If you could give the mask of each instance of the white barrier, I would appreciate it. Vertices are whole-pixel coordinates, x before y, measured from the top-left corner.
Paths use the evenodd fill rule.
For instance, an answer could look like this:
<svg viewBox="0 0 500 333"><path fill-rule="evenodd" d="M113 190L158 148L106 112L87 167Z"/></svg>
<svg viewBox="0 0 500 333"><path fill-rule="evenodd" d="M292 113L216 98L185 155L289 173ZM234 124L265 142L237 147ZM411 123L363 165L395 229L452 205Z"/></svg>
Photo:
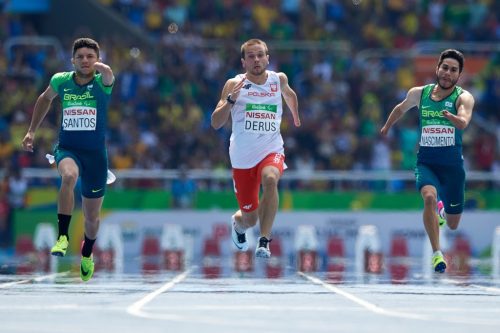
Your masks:
<svg viewBox="0 0 500 333"><path fill-rule="evenodd" d="M380 253L382 252L380 240L377 227L373 225L363 225L358 228L358 233L355 244L355 270L356 276L362 277L366 271L365 263L368 258L366 258L366 252L373 253Z"/></svg>
<svg viewBox="0 0 500 333"><path fill-rule="evenodd" d="M43 258L50 261L49 266L50 272L56 272L57 268L57 257L53 256L49 254L52 247L56 242L56 231L53 225L49 223L39 223L36 228L34 234L34 247L37 252L44 252Z"/></svg>
<svg viewBox="0 0 500 333"><path fill-rule="evenodd" d="M302 272L310 272L317 271L319 267L319 263L318 252L319 243L317 238L316 229L313 225L299 225L296 230L294 243L297 259L297 269Z"/></svg>
<svg viewBox="0 0 500 333"><path fill-rule="evenodd" d="M430 244L422 222L422 211L400 212L368 212L356 211L350 212L328 211L317 212L301 211L279 211L273 226L273 239L280 240L284 257L289 258L296 255L295 240L299 226L306 223L315 227L319 251L326 248L329 239L334 235L342 239L345 258L355 258L355 245L361 225L372 225L377 228L382 254L390 253L391 241L394 235L404 236L407 240L409 258L418 258L418 273L422 273L422 267L427 269L427 276L432 272ZM141 255L142 241L146 235L161 235L164 222L169 221L181 225L184 233L186 246L192 252L185 259L194 258L194 262L203 257L203 245L206 238L213 237L214 227L235 213L231 210L224 211L216 210L199 211L179 210L169 210L167 211L117 211L109 213L103 220L103 224L116 224L124 227L124 248L126 257L134 258ZM466 211L463 216L458 232L470 241L472 258L491 248L493 235L496 227L500 227L500 211ZM222 242L222 256L232 257L234 249L229 238ZM354 261L348 260L353 265L344 267L347 273L354 269ZM247 236L258 236L258 228L254 228ZM445 237L441 236L442 245L446 245ZM446 229L445 235L448 236L452 233ZM445 254L447 250L443 246Z"/></svg>
<svg viewBox="0 0 500 333"><path fill-rule="evenodd" d="M114 256L114 271L118 273L123 273L124 267L124 248L120 225L115 224L102 224L99 231L99 235L97 238L97 246L102 250L113 250Z"/></svg>
<svg viewBox="0 0 500 333"><path fill-rule="evenodd" d="M55 244L56 240L56 233L55 229L53 225L49 223L41 223L37 225L34 234L34 245L36 250L39 251L46 249L51 249L54 244Z"/></svg>
<svg viewBox="0 0 500 333"><path fill-rule="evenodd" d="M294 243L295 251L305 250L310 251L317 251L318 247L318 241L316 233L316 228L312 225L299 225L296 230Z"/></svg>
<svg viewBox="0 0 500 333"><path fill-rule="evenodd" d="M178 224L165 224L162 229L162 233L160 245L162 250L184 250L185 247L182 226Z"/></svg>
<svg viewBox="0 0 500 333"><path fill-rule="evenodd" d="M500 226L495 228L495 232L493 237L492 250L492 276L495 280L496 279L500 278Z"/></svg>
<svg viewBox="0 0 500 333"><path fill-rule="evenodd" d="M168 270L181 271L185 266L185 249L186 245L182 228L182 226L178 224L165 224L162 229L162 233L160 242L160 246L162 254L162 258L164 263L164 268Z"/></svg>

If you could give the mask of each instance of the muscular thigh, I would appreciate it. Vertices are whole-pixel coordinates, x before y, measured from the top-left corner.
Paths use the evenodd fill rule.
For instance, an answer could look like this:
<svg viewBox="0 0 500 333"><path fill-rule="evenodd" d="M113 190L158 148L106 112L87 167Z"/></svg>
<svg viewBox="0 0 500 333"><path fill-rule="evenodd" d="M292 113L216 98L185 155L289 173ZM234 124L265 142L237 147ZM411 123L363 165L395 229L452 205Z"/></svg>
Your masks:
<svg viewBox="0 0 500 333"><path fill-rule="evenodd" d="M64 149L59 147L60 146L56 146L54 149L54 155L57 167L58 165L58 168L60 163L64 158L69 158L73 160L77 166L79 170L78 170L80 175L81 173L82 167L80 159L77 153L73 152L74 151Z"/></svg>
<svg viewBox="0 0 500 333"><path fill-rule="evenodd" d="M261 182L262 171L264 167L273 166L277 168L280 174L282 174L284 167L284 161L285 157L284 154L278 153L273 153L268 155L254 167L249 169L233 169L233 177L234 189L240 209L244 212L250 212L256 210L259 205L259 194Z"/></svg>
<svg viewBox="0 0 500 333"><path fill-rule="evenodd" d="M78 166L81 179L82 196L88 198L99 198L104 196L106 187L107 171L108 167L107 158L107 153L105 149L88 151L84 150L65 149L57 146L54 151L57 164L64 158L69 157L73 159Z"/></svg>
<svg viewBox="0 0 500 333"><path fill-rule="evenodd" d="M451 214L461 214L463 210L464 200L465 176L465 172L462 165L450 166L446 165L433 165L418 163L415 171L417 187L419 191L424 185L432 185L437 189L439 198L443 201L446 213Z"/></svg>
<svg viewBox="0 0 500 333"><path fill-rule="evenodd" d="M263 167L272 166L278 169L281 176L283 172L285 164L285 155L280 153L273 153L268 155L257 165L257 175L260 177L262 174Z"/></svg>
<svg viewBox="0 0 500 333"><path fill-rule="evenodd" d="M440 196L443 201L446 213L451 214L459 214L463 213L465 184L465 172L462 164L457 166L451 166L441 167L437 173L441 184L441 189Z"/></svg>
<svg viewBox="0 0 500 333"><path fill-rule="evenodd" d="M416 186L419 193L423 187L427 185L430 185L436 188L439 193L440 189L440 184L439 180L432 167L429 165L421 163L418 163L415 169Z"/></svg>
<svg viewBox="0 0 500 333"><path fill-rule="evenodd" d="M240 210L244 212L250 212L258 209L259 201L260 177L257 177L257 167L249 169L233 169L233 181L234 189Z"/></svg>

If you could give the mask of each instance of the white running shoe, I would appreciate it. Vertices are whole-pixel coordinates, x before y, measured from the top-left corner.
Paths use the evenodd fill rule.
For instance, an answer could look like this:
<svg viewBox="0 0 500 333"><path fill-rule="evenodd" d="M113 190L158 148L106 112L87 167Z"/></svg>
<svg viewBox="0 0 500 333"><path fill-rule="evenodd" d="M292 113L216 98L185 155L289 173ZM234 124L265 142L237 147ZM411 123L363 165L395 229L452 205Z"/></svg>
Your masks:
<svg viewBox="0 0 500 333"><path fill-rule="evenodd" d="M255 256L261 258L270 258L271 256L271 252L269 247L269 243L273 240L271 239L268 240L266 237L260 237L258 243L258 245L255 252Z"/></svg>
<svg viewBox="0 0 500 333"><path fill-rule="evenodd" d="M238 233L235 229L235 224L236 222L233 215L231 220L232 230L231 232L232 240L236 247L241 251L247 251L249 246L246 237L246 233Z"/></svg>

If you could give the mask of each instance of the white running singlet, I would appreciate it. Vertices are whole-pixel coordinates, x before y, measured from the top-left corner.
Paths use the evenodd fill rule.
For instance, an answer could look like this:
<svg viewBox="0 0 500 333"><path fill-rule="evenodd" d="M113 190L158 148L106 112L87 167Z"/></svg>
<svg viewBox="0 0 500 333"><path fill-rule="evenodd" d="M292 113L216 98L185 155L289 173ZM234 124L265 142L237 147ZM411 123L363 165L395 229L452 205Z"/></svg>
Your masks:
<svg viewBox="0 0 500 333"><path fill-rule="evenodd" d="M233 168L242 169L249 169L255 166L268 155L272 153L284 153L283 140L280 132L280 128L282 116L282 97L279 77L276 72L271 71L267 71L268 78L263 85L258 85L246 79L235 103L231 110L232 122L232 133L230 139L229 153L231 162ZM235 76L241 80L242 74Z"/></svg>

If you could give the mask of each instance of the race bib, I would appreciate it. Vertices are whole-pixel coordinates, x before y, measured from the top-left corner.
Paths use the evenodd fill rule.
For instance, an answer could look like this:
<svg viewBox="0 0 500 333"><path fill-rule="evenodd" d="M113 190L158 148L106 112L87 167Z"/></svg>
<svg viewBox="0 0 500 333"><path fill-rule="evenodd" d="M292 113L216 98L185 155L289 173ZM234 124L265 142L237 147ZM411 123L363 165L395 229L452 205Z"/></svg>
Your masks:
<svg viewBox="0 0 500 333"><path fill-rule="evenodd" d="M437 125L431 125L422 127L420 146L427 147L438 147L455 146L455 127L451 126Z"/></svg>
<svg viewBox="0 0 500 333"><path fill-rule="evenodd" d="M96 127L97 119L97 110L95 107L85 106L71 106L63 109L62 126L63 131L95 131Z"/></svg>
<svg viewBox="0 0 500 333"><path fill-rule="evenodd" d="M244 131L247 132L262 134L268 134L275 133L279 131L279 126L280 122L278 118L277 105L269 104L246 104L245 112Z"/></svg>

